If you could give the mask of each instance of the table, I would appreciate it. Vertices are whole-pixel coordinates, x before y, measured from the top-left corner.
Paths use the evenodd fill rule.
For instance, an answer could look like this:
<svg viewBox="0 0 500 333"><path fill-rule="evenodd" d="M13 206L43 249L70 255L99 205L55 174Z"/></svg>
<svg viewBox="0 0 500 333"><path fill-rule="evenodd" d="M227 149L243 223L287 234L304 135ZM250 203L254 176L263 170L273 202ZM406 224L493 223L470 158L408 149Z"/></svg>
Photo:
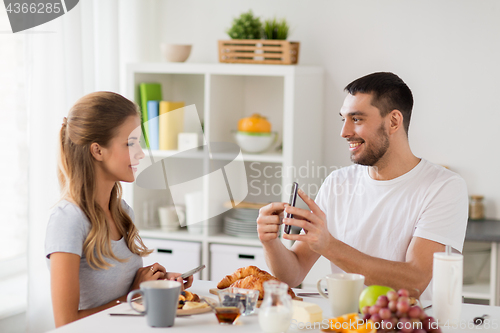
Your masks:
<svg viewBox="0 0 500 333"><path fill-rule="evenodd" d="M178 332L234 332L249 333L262 332L258 323L258 318L256 314L240 318L236 325L229 326L219 325L215 316L212 312L201 314L176 318L174 326L167 328L151 328L146 323L146 318L141 316L110 316L110 313L114 313L128 311L129 304L121 304L114 307L51 331L55 333L97 333L101 332L105 333L118 332L122 333L163 332L173 333ZM461 329L443 328L443 332L485 332L500 332L500 307L494 306L463 304L461 318L462 325L466 325ZM498 325L495 330L494 327L477 329L467 327L474 317L483 315L488 314L493 321ZM189 290L201 296L215 296L208 293L208 289L216 287L216 283L212 281L201 281L196 281ZM317 295L312 297L303 297L305 301L318 304L324 310L324 318L330 318L329 301ZM319 332L319 329L291 329L287 332ZM305 292L310 290L295 289L295 292ZM432 316L432 308L425 312Z"/></svg>

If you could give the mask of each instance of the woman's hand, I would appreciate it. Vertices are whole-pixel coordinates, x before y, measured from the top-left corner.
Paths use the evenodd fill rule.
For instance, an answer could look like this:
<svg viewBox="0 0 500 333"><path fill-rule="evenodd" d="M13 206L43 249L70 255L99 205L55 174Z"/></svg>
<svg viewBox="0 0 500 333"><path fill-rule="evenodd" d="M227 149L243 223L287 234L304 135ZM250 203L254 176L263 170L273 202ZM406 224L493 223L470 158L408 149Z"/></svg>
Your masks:
<svg viewBox="0 0 500 333"><path fill-rule="evenodd" d="M193 275L189 276L184 283L183 279L179 276L183 275L180 273L168 272L170 273L166 273L166 279L174 281L177 281L181 283L181 289L183 290L188 288L192 285L193 281Z"/></svg>
<svg viewBox="0 0 500 333"><path fill-rule="evenodd" d="M167 277L166 269L161 265L155 262L155 264L138 269L133 283L130 290L140 289L140 283L147 281L163 279Z"/></svg>

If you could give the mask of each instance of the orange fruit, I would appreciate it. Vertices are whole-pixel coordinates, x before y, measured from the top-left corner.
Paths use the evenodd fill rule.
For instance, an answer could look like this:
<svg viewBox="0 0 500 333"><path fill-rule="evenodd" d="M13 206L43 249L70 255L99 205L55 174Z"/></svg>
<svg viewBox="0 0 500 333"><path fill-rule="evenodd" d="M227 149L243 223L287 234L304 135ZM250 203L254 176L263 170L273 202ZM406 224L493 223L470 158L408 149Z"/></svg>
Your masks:
<svg viewBox="0 0 500 333"><path fill-rule="evenodd" d="M357 313L349 313L351 314L346 314L338 317L329 319L329 327L326 329L322 329L323 332L337 332L342 333L353 332L353 330L357 329L358 325L359 318Z"/></svg>
<svg viewBox="0 0 500 333"><path fill-rule="evenodd" d="M248 132L271 133L271 124L266 117L262 116L256 113L249 117L240 119L238 123L238 131Z"/></svg>

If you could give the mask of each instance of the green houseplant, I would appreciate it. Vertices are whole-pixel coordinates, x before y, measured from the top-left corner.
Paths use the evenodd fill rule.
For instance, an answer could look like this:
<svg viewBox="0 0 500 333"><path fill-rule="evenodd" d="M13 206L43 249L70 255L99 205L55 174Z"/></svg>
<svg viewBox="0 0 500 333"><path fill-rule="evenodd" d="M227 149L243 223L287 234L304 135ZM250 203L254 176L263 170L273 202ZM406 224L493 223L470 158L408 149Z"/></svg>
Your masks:
<svg viewBox="0 0 500 333"><path fill-rule="evenodd" d="M289 26L287 22L284 18L279 21L275 18L269 19L264 22L264 38L271 40L286 40L288 36L289 30Z"/></svg>
<svg viewBox="0 0 500 333"><path fill-rule="evenodd" d="M219 61L223 63L239 63L292 65L298 63L300 43L286 40L289 32L289 23L284 19L279 20L275 18L267 20L264 27L259 17L255 17L252 11L250 10L233 19L232 26L226 30L231 39L229 40L219 40Z"/></svg>
<svg viewBox="0 0 500 333"><path fill-rule="evenodd" d="M254 17L252 10L249 11L240 15L240 17L234 19L231 27L226 31L229 36L233 39L261 39L262 33L262 24L259 17Z"/></svg>

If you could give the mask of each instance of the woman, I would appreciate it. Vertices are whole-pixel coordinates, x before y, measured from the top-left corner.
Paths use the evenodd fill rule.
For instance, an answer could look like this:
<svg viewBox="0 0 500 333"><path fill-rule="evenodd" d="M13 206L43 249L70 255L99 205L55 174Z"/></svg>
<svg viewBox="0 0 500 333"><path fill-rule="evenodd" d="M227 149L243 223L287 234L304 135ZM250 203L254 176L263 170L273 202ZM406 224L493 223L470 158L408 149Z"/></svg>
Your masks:
<svg viewBox="0 0 500 333"><path fill-rule="evenodd" d="M76 102L63 122L60 132L60 157L58 171L62 199L53 210L48 223L46 239L46 257L50 259L51 289L55 323L58 327L115 305L120 301L124 302L129 291L139 288L141 282L150 280L173 279L183 282L179 273L167 273L166 269L157 263L148 267L142 267L142 257L150 253L143 243L133 222L133 211L121 198L121 188L120 181L133 182L137 164L145 156L140 146L140 114L136 105L118 94L110 92L97 92L85 96ZM184 282L184 288L191 286L193 277Z"/></svg>

